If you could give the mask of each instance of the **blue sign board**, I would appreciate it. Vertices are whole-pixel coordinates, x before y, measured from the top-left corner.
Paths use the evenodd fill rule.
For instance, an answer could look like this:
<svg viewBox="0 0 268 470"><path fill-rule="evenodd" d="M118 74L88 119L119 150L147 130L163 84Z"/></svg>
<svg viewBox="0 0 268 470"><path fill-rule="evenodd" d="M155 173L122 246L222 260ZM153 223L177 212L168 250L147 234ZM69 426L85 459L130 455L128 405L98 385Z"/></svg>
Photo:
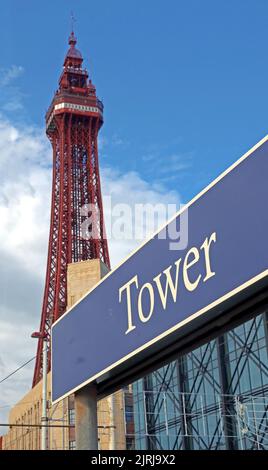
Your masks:
<svg viewBox="0 0 268 470"><path fill-rule="evenodd" d="M240 293L244 294L253 286L268 279L268 254L267 245L268 221L268 135L181 210L170 222L119 266L98 283L81 301L63 315L52 327L52 401L57 401L92 381L100 382L105 377L114 377L122 367L137 364L143 360L145 350L148 358L170 341L179 341L184 332L196 328L197 320L207 321L218 305L220 314L224 316L226 302ZM176 245L172 228L179 226L187 213L187 243Z"/></svg>

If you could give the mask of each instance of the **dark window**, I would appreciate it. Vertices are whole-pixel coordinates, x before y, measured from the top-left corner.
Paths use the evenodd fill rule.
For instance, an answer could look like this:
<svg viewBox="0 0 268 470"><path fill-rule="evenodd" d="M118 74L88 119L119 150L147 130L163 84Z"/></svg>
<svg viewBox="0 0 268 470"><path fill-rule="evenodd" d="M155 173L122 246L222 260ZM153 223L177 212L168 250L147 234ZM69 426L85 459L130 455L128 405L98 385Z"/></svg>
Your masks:
<svg viewBox="0 0 268 470"><path fill-rule="evenodd" d="M126 422L128 422L128 423L133 421L133 406L131 405L126 405L125 408L125 412Z"/></svg>
<svg viewBox="0 0 268 470"><path fill-rule="evenodd" d="M69 423L70 425L74 425L75 423L75 410L76 409L73 408L69 409Z"/></svg>
<svg viewBox="0 0 268 470"><path fill-rule="evenodd" d="M126 450L134 450L135 448L134 443L135 445L135 441L134 438L130 437L126 437Z"/></svg>
<svg viewBox="0 0 268 470"><path fill-rule="evenodd" d="M76 442L74 439L73 441L69 441L69 450L75 450L76 448Z"/></svg>

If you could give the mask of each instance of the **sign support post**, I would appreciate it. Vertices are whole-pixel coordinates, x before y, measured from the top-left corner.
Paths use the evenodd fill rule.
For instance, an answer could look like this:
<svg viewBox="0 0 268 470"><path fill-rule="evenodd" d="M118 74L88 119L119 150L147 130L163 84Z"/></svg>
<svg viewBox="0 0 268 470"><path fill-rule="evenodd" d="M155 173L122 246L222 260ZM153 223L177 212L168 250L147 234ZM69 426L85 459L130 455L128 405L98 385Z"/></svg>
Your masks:
<svg viewBox="0 0 268 470"><path fill-rule="evenodd" d="M76 444L76 450L98 450L98 438L97 415L97 392L96 385L91 383L92 384L87 385L76 392L75 393L75 422Z"/></svg>

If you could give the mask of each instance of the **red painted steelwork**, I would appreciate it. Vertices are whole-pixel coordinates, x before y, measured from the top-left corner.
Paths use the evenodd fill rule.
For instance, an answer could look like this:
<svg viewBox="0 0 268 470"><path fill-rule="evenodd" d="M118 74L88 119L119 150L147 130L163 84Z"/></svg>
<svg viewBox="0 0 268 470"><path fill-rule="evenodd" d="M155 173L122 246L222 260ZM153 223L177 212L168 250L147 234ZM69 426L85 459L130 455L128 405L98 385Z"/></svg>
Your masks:
<svg viewBox="0 0 268 470"><path fill-rule="evenodd" d="M98 160L98 147L97 142L98 132L103 123L103 105L96 95L96 89L88 78L88 73L82 66L83 59L81 54L76 48L76 39L72 31L69 41L70 47L65 59L63 71L60 77L58 89L46 115L47 135L51 142L53 150L53 173L51 215L46 278L41 319L40 332L49 339L51 324L65 312L67 304L67 264L89 259L101 259L110 269L108 246L105 232ZM39 338L33 382L33 386L37 384L42 377L42 359L43 338ZM92 219L91 233L86 236L82 232L82 228L87 222L88 216ZM86 204L91 204L93 210L88 213L86 208L81 214L81 210ZM50 369L50 350L48 358Z"/></svg>

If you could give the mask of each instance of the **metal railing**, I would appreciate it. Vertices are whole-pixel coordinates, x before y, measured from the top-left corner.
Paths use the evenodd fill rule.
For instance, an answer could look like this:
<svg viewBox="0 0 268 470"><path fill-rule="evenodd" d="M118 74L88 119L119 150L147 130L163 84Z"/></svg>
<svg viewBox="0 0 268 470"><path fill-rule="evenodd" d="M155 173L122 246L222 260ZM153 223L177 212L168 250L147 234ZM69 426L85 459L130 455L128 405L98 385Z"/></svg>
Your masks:
<svg viewBox="0 0 268 470"><path fill-rule="evenodd" d="M154 441L157 449L168 442L175 446L184 441L180 448L186 448L185 441L190 448L207 448L212 449L227 448L231 445L238 449L252 449L261 450L268 449L268 396L238 395L194 394L165 391L145 391L134 394L133 399L133 411L127 412L127 421L134 421L134 436L137 448L139 443L144 446L146 440L151 439L151 446Z"/></svg>

